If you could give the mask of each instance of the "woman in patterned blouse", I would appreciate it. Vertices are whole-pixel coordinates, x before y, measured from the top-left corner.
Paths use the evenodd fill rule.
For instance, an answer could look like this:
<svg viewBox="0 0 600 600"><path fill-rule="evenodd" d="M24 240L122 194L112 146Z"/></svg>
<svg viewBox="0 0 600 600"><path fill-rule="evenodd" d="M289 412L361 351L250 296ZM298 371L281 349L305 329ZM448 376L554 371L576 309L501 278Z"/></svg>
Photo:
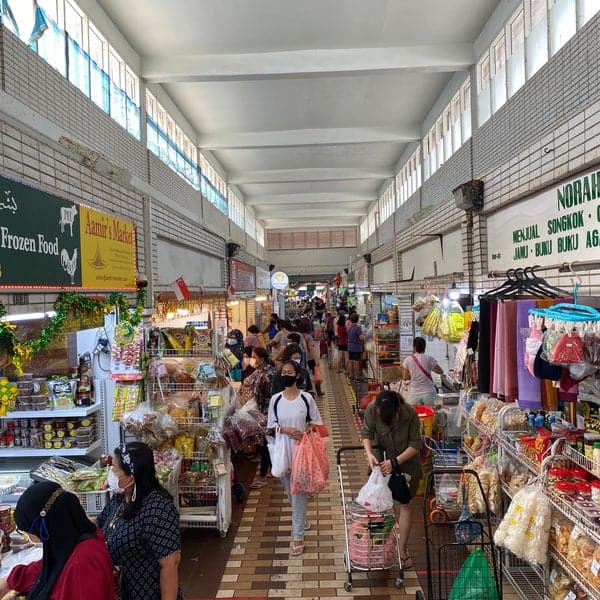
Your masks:
<svg viewBox="0 0 600 600"><path fill-rule="evenodd" d="M150 447L140 442L130 442L115 449L108 481L114 495L97 519L97 524L103 531L114 568L119 566L122 574L121 595L122 600L184 600L179 587L178 567L181 555L181 542L179 528L179 515L170 495L159 483L156 477L153 453Z"/></svg>
<svg viewBox="0 0 600 600"><path fill-rule="evenodd" d="M255 367L255 371L244 380L240 390L240 396L243 403L253 400L256 402L258 410L266 416L268 411L268 407L271 396L271 388L274 372L274 368L269 358L269 355L266 349L259 347L254 347L252 353L252 360L251 364ZM251 485L254 490L267 484L267 475L271 465L270 457L265 440L257 449L261 459L259 473Z"/></svg>

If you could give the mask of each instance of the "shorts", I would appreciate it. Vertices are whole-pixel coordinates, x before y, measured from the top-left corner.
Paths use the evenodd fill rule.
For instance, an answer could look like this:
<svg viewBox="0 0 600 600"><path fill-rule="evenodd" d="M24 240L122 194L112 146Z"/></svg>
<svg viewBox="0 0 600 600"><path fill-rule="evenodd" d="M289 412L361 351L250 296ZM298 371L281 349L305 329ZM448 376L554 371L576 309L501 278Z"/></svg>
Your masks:
<svg viewBox="0 0 600 600"><path fill-rule="evenodd" d="M354 361L360 361L362 356L362 351L356 352L349 351L349 360Z"/></svg>
<svg viewBox="0 0 600 600"><path fill-rule="evenodd" d="M347 344L338 344L338 350L341 351L347 351Z"/></svg>

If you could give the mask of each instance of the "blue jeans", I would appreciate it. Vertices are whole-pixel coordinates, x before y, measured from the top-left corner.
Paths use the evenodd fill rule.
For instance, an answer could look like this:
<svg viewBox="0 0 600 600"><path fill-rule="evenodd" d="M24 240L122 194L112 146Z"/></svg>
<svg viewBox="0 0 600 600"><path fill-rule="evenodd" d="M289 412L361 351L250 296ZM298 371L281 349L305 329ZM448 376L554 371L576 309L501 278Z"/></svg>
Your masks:
<svg viewBox="0 0 600 600"><path fill-rule="evenodd" d="M289 474L281 478L282 483L287 497L290 502L292 509L292 531L294 541L301 541L304 539L304 535L306 520L307 496L306 494L291 494L290 489L290 474Z"/></svg>

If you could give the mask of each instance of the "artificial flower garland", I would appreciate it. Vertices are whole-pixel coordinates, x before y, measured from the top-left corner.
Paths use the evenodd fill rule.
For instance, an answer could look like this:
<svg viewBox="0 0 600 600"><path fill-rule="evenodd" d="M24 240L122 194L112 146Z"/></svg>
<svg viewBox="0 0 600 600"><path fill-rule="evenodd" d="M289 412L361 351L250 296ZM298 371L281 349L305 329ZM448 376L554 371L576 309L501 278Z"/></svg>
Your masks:
<svg viewBox="0 0 600 600"><path fill-rule="evenodd" d="M47 326L42 329L36 338L22 342L16 337L16 325L5 321L0 321L0 351L5 351L9 360L14 366L18 374L22 373L24 364L58 338L63 331L68 315L70 311L102 315L114 307L118 308L120 322L129 322L133 327L140 323L146 300L146 288L139 288L134 309L130 314L128 300L122 293L114 292L110 294L103 300L93 299L81 294L72 292L60 294L55 302L54 309L56 313L50 320ZM0 318L6 315L6 308L0 301Z"/></svg>

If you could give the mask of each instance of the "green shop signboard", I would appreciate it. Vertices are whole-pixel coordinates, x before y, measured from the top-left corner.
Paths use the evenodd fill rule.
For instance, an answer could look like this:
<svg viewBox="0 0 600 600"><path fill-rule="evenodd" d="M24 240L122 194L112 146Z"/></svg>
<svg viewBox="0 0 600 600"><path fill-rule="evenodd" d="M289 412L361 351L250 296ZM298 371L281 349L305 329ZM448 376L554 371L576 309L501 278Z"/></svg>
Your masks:
<svg viewBox="0 0 600 600"><path fill-rule="evenodd" d="M537 265L543 266L557 263L597 259L600 251L600 170L594 170L563 182L528 199L514 204L491 215L487 220L488 244L488 266L493 269L504 269Z"/></svg>
<svg viewBox="0 0 600 600"><path fill-rule="evenodd" d="M135 230L133 224L0 176L0 287L41 287L83 289L135 289Z"/></svg>

